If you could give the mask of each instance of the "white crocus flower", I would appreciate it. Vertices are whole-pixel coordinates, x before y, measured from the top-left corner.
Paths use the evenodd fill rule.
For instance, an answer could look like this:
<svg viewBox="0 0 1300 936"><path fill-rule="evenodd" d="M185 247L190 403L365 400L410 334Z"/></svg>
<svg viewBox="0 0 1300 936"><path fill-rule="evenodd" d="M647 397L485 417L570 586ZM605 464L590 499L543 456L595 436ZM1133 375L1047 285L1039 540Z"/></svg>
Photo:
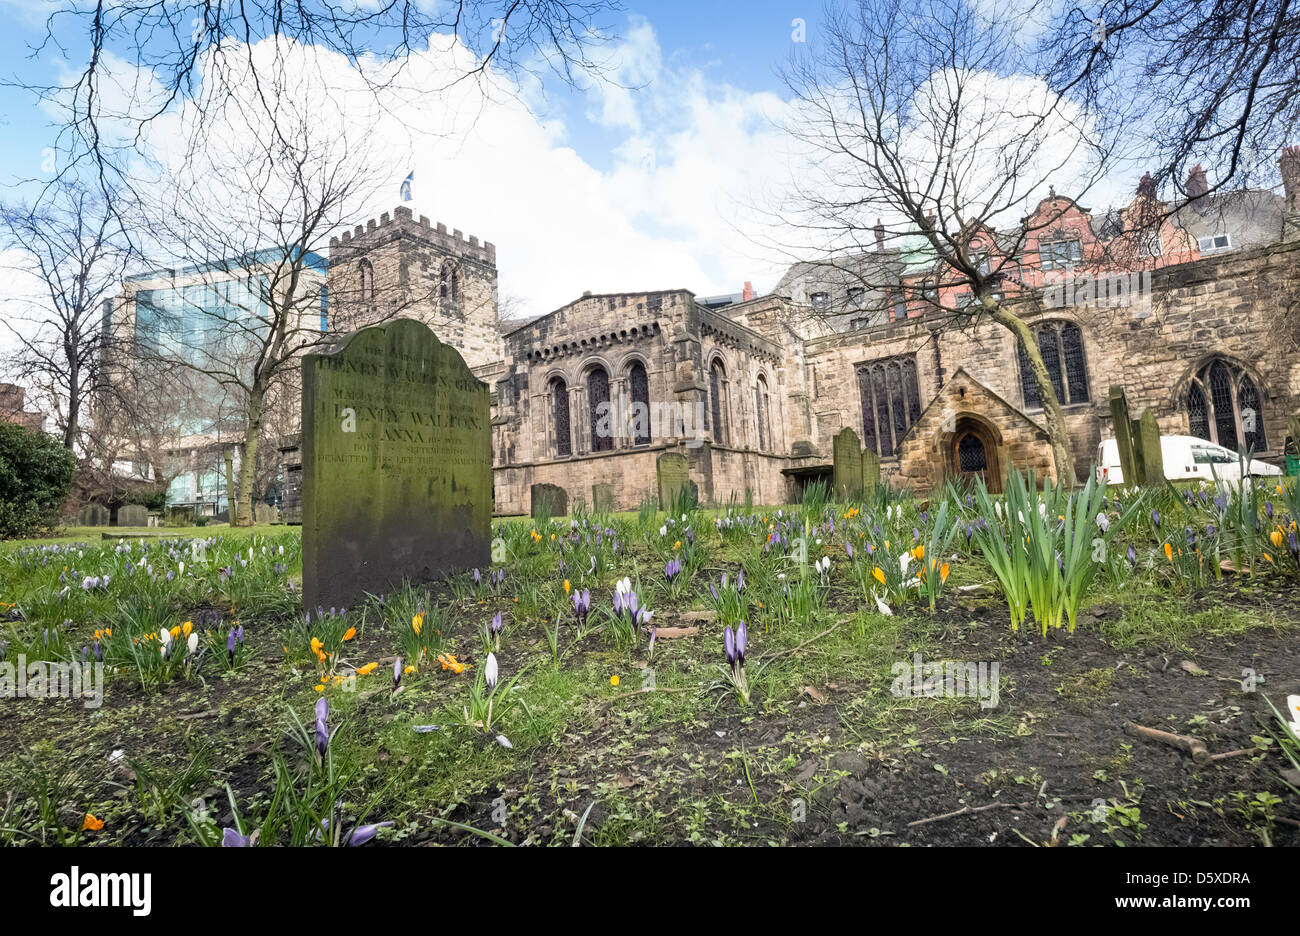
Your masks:
<svg viewBox="0 0 1300 936"><path fill-rule="evenodd" d="M999 520L1002 520L1002 505L1000 501L996 501L995 504L995 511Z"/></svg>
<svg viewBox="0 0 1300 936"><path fill-rule="evenodd" d="M486 660L484 670L485 679L486 683L490 689L494 689L498 680L498 665L496 657L493 653L489 653Z"/></svg>
<svg viewBox="0 0 1300 936"><path fill-rule="evenodd" d="M876 603L878 611L883 615L888 616L892 616L893 612L885 602L873 591L873 597Z"/></svg>
<svg viewBox="0 0 1300 936"><path fill-rule="evenodd" d="M1099 512L1096 519L1096 523L1103 533L1108 532L1110 524L1110 520L1104 512Z"/></svg>
<svg viewBox="0 0 1300 936"><path fill-rule="evenodd" d="M1291 720L1288 726L1293 734L1300 736L1300 695L1290 695L1287 699L1287 715Z"/></svg>
<svg viewBox="0 0 1300 936"><path fill-rule="evenodd" d="M170 643L172 639L170 632L164 627L159 634L159 638L163 648L166 648Z"/></svg>
<svg viewBox="0 0 1300 936"><path fill-rule="evenodd" d="M629 594L632 590L631 582L629 577L626 577L616 582L616 591L622 594Z"/></svg>
<svg viewBox="0 0 1300 936"><path fill-rule="evenodd" d="M185 564L182 560L178 565L178 575L183 576L185 569Z"/></svg>
<svg viewBox="0 0 1300 936"><path fill-rule="evenodd" d="M198 632L192 632L187 641L187 652L191 655L195 654L197 651L199 640Z"/></svg>
<svg viewBox="0 0 1300 936"><path fill-rule="evenodd" d="M667 526L665 525L660 527L660 533L661 537L665 537L667 534Z"/></svg>

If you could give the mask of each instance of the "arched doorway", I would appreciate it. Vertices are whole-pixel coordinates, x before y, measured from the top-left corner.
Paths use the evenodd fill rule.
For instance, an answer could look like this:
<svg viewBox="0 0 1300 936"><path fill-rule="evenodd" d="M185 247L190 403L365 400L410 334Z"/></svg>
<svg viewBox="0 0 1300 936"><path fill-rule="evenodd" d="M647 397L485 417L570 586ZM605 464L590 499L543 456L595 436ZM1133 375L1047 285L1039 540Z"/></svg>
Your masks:
<svg viewBox="0 0 1300 936"><path fill-rule="evenodd" d="M957 421L955 428L949 437L946 463L947 475L959 486L972 485L976 478L982 478L990 493L1000 493L1002 486L1002 471L998 440L994 431L980 419L964 417Z"/></svg>

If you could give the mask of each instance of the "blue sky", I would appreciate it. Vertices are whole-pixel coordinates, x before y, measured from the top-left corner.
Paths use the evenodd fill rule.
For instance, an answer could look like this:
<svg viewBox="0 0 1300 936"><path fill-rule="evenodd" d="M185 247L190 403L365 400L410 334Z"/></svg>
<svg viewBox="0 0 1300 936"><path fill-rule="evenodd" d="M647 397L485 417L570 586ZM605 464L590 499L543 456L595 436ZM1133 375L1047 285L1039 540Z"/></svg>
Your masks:
<svg viewBox="0 0 1300 936"><path fill-rule="evenodd" d="M745 279L769 288L780 274L783 260L756 256L753 238L735 232L738 207L782 171L772 160L773 113L785 96L777 71L792 52L792 21L802 17L813 40L820 6L812 2L665 2L630 4L619 18L619 39L605 51L622 84L579 89L548 82L544 98L526 95L528 111L506 105L483 126L474 125L456 148L394 140L392 166L392 197L373 205L375 213L393 208L402 176L416 169L414 210L498 244L502 291L516 313L539 313L564 303L582 291L689 287L700 294L739 291ZM50 117L22 88L1 87L0 96L0 185L43 175L43 150L54 141ZM42 40L45 0L0 0L10 22L0 34L0 59L7 63L6 77L34 83L53 81L69 66L52 48L33 60L29 46ZM406 112L407 129L441 120L441 103L425 113L414 107ZM560 180L572 197L563 202L537 197L547 177ZM512 163L495 162L490 177L481 164L506 142L519 148ZM541 178L524 179L538 166L549 166ZM78 45L69 42L68 57L78 54Z"/></svg>

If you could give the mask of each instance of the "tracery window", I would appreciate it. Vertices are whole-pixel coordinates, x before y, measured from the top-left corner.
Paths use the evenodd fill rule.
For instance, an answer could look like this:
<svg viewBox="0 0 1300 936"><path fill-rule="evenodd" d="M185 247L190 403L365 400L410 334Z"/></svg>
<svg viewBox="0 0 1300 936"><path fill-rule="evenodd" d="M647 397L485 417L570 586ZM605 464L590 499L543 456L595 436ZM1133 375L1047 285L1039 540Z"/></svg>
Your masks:
<svg viewBox="0 0 1300 936"><path fill-rule="evenodd" d="M911 425L920 417L921 410L915 357L904 356L875 361L858 367L858 376L863 415L863 445L884 458L894 455Z"/></svg>
<svg viewBox="0 0 1300 936"><path fill-rule="evenodd" d="M1201 368L1193 378L1186 393L1185 402L1188 410L1190 434L1234 450L1245 448L1258 452L1267 450L1261 407L1261 397L1255 384L1243 369L1220 359L1214 359Z"/></svg>
<svg viewBox="0 0 1300 936"><path fill-rule="evenodd" d="M1081 332L1076 324L1065 321L1050 321L1035 326L1033 330L1038 346L1058 399L1062 405L1084 403L1089 401L1088 379ZM1041 392L1023 344L1017 344L1023 396L1026 410L1042 407Z"/></svg>

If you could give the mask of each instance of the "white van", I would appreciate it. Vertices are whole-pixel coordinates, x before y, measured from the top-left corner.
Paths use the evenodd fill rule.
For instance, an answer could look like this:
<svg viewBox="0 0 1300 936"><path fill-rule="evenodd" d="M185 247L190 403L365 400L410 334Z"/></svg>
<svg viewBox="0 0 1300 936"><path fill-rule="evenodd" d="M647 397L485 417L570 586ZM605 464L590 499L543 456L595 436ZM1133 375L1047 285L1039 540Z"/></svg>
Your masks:
<svg viewBox="0 0 1300 936"><path fill-rule="evenodd" d="M1161 444L1165 475L1168 480L1241 480L1241 460L1236 452L1198 437L1186 436L1161 436ZM1116 439L1102 440L1097 453L1097 481L1111 485L1124 484ZM1279 476L1284 473L1280 467L1252 458L1248 463L1246 473L1251 476Z"/></svg>

